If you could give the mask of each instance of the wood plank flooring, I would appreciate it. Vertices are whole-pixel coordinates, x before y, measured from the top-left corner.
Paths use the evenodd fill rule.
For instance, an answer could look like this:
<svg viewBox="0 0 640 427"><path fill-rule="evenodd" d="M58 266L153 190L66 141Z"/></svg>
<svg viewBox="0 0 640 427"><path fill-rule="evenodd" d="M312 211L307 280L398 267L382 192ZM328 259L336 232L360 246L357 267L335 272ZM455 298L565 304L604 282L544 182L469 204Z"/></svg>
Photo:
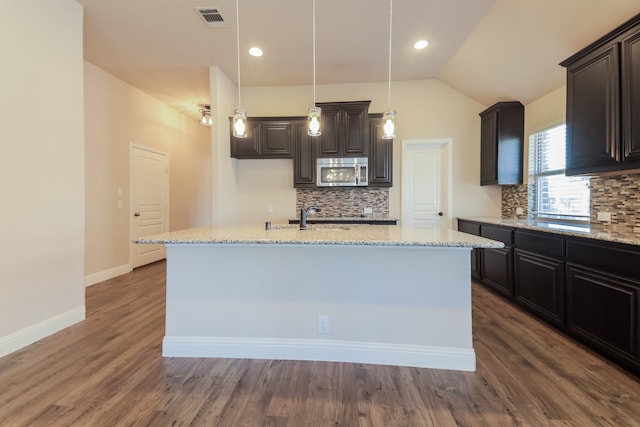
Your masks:
<svg viewBox="0 0 640 427"><path fill-rule="evenodd" d="M164 330L165 263L159 262L87 289L87 320L0 359L0 426L271 426L276 427L339 426L439 426L640 426L640 382L636 378L524 313L482 287L474 284L474 344L477 355L477 369L475 373L376 365L270 360L161 358L161 342Z"/></svg>

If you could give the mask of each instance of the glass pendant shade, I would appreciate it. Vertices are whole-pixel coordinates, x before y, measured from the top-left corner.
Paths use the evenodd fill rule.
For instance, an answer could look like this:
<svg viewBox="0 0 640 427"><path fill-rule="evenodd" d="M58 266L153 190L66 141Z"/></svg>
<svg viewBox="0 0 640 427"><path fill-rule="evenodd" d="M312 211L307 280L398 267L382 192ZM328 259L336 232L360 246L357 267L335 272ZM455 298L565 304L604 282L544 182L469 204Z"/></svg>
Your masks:
<svg viewBox="0 0 640 427"><path fill-rule="evenodd" d="M317 107L310 107L308 115L308 136L321 136L321 108Z"/></svg>
<svg viewBox="0 0 640 427"><path fill-rule="evenodd" d="M247 138L247 118L244 110L240 109L235 109L233 117L233 136L237 138Z"/></svg>
<svg viewBox="0 0 640 427"><path fill-rule="evenodd" d="M396 111L394 110L387 110L383 116L383 134L382 139L392 139L396 137L395 131Z"/></svg>

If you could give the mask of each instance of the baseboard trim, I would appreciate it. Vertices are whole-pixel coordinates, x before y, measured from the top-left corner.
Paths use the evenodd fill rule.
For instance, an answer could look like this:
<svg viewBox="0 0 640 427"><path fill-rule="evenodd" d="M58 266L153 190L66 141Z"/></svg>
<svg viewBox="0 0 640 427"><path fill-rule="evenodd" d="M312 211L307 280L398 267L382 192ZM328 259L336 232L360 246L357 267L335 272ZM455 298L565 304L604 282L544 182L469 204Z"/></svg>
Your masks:
<svg viewBox="0 0 640 427"><path fill-rule="evenodd" d="M4 356L29 345L37 341L85 319L85 306L83 305L44 320L35 324L0 338L0 357Z"/></svg>
<svg viewBox="0 0 640 427"><path fill-rule="evenodd" d="M106 280L131 272L132 270L131 264L126 264L91 274L85 276L84 283L85 287L88 287Z"/></svg>
<svg viewBox="0 0 640 427"><path fill-rule="evenodd" d="M233 338L203 337L165 336L163 340L163 357L200 357L225 358L303 360L374 364L468 371L476 371L476 355L473 349L375 343L322 340L285 339Z"/></svg>

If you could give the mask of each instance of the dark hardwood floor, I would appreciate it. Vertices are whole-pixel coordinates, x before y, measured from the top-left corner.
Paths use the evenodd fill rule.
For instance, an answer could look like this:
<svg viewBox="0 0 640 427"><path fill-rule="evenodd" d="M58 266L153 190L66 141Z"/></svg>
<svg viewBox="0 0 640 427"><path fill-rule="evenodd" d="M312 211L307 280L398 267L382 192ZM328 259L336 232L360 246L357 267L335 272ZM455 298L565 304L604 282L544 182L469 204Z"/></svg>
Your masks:
<svg viewBox="0 0 640 427"><path fill-rule="evenodd" d="M389 366L272 360L241 360L161 357L161 342L164 331L165 263L159 262L87 289L87 320L0 359L0 426L334 426L439 426L640 426L640 384L637 378L549 328L478 285L473 286L474 347L477 353L477 369L474 373Z"/></svg>

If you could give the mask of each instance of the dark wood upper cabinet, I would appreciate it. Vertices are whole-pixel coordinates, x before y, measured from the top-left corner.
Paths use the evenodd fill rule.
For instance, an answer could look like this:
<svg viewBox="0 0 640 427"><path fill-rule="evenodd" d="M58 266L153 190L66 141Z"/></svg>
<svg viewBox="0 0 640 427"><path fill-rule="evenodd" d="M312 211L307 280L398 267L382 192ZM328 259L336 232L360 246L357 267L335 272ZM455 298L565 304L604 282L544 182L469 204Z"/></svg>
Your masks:
<svg viewBox="0 0 640 427"><path fill-rule="evenodd" d="M316 153L319 140L318 136L312 137L307 134L308 126L306 119L292 122L293 130L293 136L295 147L294 164L294 188L316 188L316 183L315 177L316 175Z"/></svg>
<svg viewBox="0 0 640 427"><path fill-rule="evenodd" d="M369 114L369 137L370 141L369 152L369 186L386 187L392 187L393 152L393 139L382 139L383 127L382 114Z"/></svg>
<svg viewBox="0 0 640 427"><path fill-rule="evenodd" d="M524 128L524 106L519 102L499 102L481 113L481 174L480 181L481 185L514 185L523 183L523 150Z"/></svg>
<svg viewBox="0 0 640 427"><path fill-rule="evenodd" d="M269 158L293 158L293 139L292 118L264 117L252 117L247 119L247 138L235 138L231 128L232 120L230 117L230 129L231 157L242 159Z"/></svg>
<svg viewBox="0 0 640 427"><path fill-rule="evenodd" d="M358 101L356 102L345 102L317 103L316 105L322 109L321 129L318 157L366 157L368 153L368 110L370 101Z"/></svg>
<svg viewBox="0 0 640 427"><path fill-rule="evenodd" d="M566 175L594 174L640 168L640 123L637 119L640 113L640 14L600 39L561 63L567 70L567 127Z"/></svg>

